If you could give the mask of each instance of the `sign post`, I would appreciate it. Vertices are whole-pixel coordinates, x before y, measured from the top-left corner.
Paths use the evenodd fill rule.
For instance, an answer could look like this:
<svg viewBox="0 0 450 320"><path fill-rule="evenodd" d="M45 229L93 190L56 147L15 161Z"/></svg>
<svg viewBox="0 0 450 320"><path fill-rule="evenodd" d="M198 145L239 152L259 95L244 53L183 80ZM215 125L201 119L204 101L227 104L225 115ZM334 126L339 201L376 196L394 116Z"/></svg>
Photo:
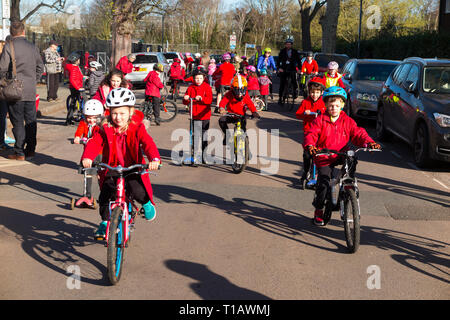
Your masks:
<svg viewBox="0 0 450 320"><path fill-rule="evenodd" d="M236 36L234 32L232 33L234 34L230 35L230 51L235 50L236 48Z"/></svg>
<svg viewBox="0 0 450 320"><path fill-rule="evenodd" d="M247 56L247 52L246 54L247 48L255 49L256 47L256 45L254 44L250 44L246 43L245 46L245 51L244 56Z"/></svg>
<svg viewBox="0 0 450 320"><path fill-rule="evenodd" d="M10 19L10 0L2 0L2 38L4 41L9 33L6 29L6 20L9 19Z"/></svg>

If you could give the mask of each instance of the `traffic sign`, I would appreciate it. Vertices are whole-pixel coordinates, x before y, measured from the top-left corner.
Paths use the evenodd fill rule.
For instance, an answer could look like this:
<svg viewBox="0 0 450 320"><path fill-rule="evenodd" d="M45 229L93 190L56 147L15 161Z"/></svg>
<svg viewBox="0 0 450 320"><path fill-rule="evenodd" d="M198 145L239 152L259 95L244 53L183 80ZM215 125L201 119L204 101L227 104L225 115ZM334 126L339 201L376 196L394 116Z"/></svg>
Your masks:
<svg viewBox="0 0 450 320"><path fill-rule="evenodd" d="M10 19L10 0L2 0L2 18L5 19Z"/></svg>
<svg viewBox="0 0 450 320"><path fill-rule="evenodd" d="M237 35L233 34L231 35L230 36L230 50L234 50L236 47L236 36Z"/></svg>

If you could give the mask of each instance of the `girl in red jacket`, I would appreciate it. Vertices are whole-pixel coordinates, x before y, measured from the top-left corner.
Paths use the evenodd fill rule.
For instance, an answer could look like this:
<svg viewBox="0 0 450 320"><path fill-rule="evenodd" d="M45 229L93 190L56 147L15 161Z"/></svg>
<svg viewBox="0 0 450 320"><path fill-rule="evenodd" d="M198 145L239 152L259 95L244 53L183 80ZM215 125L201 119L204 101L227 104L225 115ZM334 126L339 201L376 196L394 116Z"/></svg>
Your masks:
<svg viewBox="0 0 450 320"><path fill-rule="evenodd" d="M160 91L164 86L160 79L159 75L164 69L162 64L154 64L154 70L150 72L144 80L146 84L145 95L145 101L152 101L153 107L153 111L155 118L156 125L160 126L160 100L161 96Z"/></svg>
<svg viewBox="0 0 450 320"><path fill-rule="evenodd" d="M358 127L353 119L345 114L341 109L344 107L347 95L344 89L336 86L328 88L324 92L323 97L326 107L326 113L319 116L312 122L310 128L306 134L304 144L313 157L319 150L325 148L345 152L348 148L349 142L357 146L375 149L379 149L380 145L374 142L367 133L365 129ZM336 165L341 164L340 160L337 155L326 156L322 155L314 158L314 161L318 169L318 178L313 205L315 207L314 222L317 225L324 225L323 216L323 208L333 169ZM355 165L350 174L354 174L356 167L356 162Z"/></svg>
<svg viewBox="0 0 450 320"><path fill-rule="evenodd" d="M135 122L132 117L136 100L130 89L120 88L111 91L107 98L107 105L112 112L102 123L100 129L87 144L82 157L83 168L90 168L96 156L101 153L103 162L111 166L119 166L128 167L134 164L145 164L144 153L149 161L149 170L157 170L160 163L160 155L154 142L141 122ZM128 175L125 179L127 192L138 202L143 206L146 220L153 220L156 215L155 205L153 201L152 190L148 172L144 173ZM116 181L117 177L105 170L99 173L100 194L99 199L99 210L102 221L94 236L104 238L109 217L109 202L114 198L116 191Z"/></svg>
<svg viewBox="0 0 450 320"><path fill-rule="evenodd" d="M108 74L100 84L95 94L92 99L98 100L105 106L107 97L111 90L121 87L126 88L130 88L128 81L124 78L124 74L120 70L114 69Z"/></svg>
<svg viewBox="0 0 450 320"><path fill-rule="evenodd" d="M309 96L305 99L302 102L296 113L296 117L301 120L303 120L303 131L305 136L309 129L312 123L316 118L320 114L324 114L326 109L324 102L321 97L324 89L325 89L325 85L320 77L313 77L308 83L308 90ZM303 173L299 183L300 183L300 188L303 188L304 181L308 178L315 178L313 177L308 177L309 171L311 167L312 157L303 144ZM311 115L312 112L317 114L315 115ZM303 139L304 142L304 136Z"/></svg>
<svg viewBox="0 0 450 320"><path fill-rule="evenodd" d="M194 122L194 136L198 135L198 132L196 135L196 128L201 128L202 146L202 154L205 155L205 150L208 144L208 140L205 134L209 129L211 114L211 104L213 99L212 88L205 80L207 75L198 68L193 74L194 80L194 84L190 85L187 90L183 100L183 104L190 105L190 98L194 99L192 114ZM202 156L202 163L205 163L205 156ZM198 159L194 159L194 165L197 160Z"/></svg>
<svg viewBox="0 0 450 320"><path fill-rule="evenodd" d="M247 79L248 87L247 86L248 93L251 98L260 96L260 86L258 80L258 78L256 72L256 68L253 66L249 66L245 68L248 70L248 75Z"/></svg>
<svg viewBox="0 0 450 320"><path fill-rule="evenodd" d="M270 94L270 86L272 83L270 79L267 75L267 71L268 70L264 69L260 71L260 78L259 76L258 80L260 87L260 93L264 101L264 106L263 111L269 110L268 109L268 97Z"/></svg>
<svg viewBox="0 0 450 320"><path fill-rule="evenodd" d="M66 64L65 69L69 75L69 87L71 96L75 98L75 99L72 99L72 104L69 108L66 119L65 125L73 125L74 123L73 118L73 114L75 110L76 106L76 100L80 100L81 92L84 91L83 84L84 77L79 66L80 64L80 55L76 53L72 53L72 54L68 56L67 60L68 64Z"/></svg>
<svg viewBox="0 0 450 320"><path fill-rule="evenodd" d="M251 111L253 117L260 118L252 101L247 92L247 82L245 78L240 75L236 75L233 79L231 85L231 90L226 93L220 103L219 107L220 112L223 116L219 118L219 125L222 130L224 134L223 144L226 145L226 132L228 128L228 123L236 123L237 119L233 117L226 116L226 111L237 114L241 115L245 115L247 107ZM246 122L244 117L241 125L244 132L246 131Z"/></svg>

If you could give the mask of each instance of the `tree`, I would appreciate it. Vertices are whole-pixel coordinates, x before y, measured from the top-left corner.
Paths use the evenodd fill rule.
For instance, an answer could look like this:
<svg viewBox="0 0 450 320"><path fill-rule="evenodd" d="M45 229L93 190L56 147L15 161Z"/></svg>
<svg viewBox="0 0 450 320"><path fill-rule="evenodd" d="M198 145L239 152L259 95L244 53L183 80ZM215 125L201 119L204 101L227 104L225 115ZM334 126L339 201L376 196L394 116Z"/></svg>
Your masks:
<svg viewBox="0 0 450 320"><path fill-rule="evenodd" d="M34 7L34 8L27 12L23 18L21 18L20 9L20 4L21 0L11 0L10 9L10 21L20 21L25 22L33 15L42 8L46 8L45 7L53 9L59 12L62 12L66 4L66 0L49 0L47 1L43 0Z"/></svg>
<svg viewBox="0 0 450 320"><path fill-rule="evenodd" d="M322 27L322 52L327 53L335 53L336 47L336 37L340 5L340 0L328 0L327 2L325 15L321 16L320 23Z"/></svg>
<svg viewBox="0 0 450 320"><path fill-rule="evenodd" d="M304 51L308 51L312 49L311 44L311 31L310 29L311 23L314 18L319 11L325 4L328 0L298 0L300 7L301 20L302 36L302 46Z"/></svg>

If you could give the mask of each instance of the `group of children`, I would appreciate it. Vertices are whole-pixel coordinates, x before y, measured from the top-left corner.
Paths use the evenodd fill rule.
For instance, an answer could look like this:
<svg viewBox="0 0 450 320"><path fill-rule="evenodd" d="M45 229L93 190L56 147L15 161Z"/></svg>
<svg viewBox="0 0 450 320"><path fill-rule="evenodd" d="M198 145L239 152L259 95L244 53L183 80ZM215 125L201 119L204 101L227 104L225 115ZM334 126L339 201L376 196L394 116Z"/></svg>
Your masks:
<svg viewBox="0 0 450 320"><path fill-rule="evenodd" d="M113 166L121 165L125 167L137 163L145 163L144 154L150 160L149 170L156 170L161 162L157 147L142 122L143 114L134 108L136 101L135 97L121 71L113 70L99 85L96 92L86 104L85 119L81 121L75 135L74 143L79 143L81 138L88 138L81 160L82 167L91 168L95 159L101 153L101 161ZM377 149L381 146L374 142L363 128L357 127L356 122L342 111L347 97L345 90L337 86L332 86L326 89L326 83L323 78L315 77L308 82L308 96L301 104L296 114L297 118L302 119L304 135L303 144L303 172L300 185L307 178L312 161L318 166L318 178L313 204L315 208L314 221L316 225L323 225L323 208L333 169L341 160L335 156L314 156L319 150L325 148L339 150L345 150L349 141L356 145ZM258 79L254 66L246 66L247 72L235 73L225 82L221 80L219 91L222 95L218 106L221 114L219 125L224 134L224 146L226 142L226 132L229 123L236 122L237 118L226 116L227 111L244 116L248 108L254 117L260 118L250 97L258 94L267 95L266 87L260 85L268 75L262 74ZM209 130L213 97L211 85L207 81L210 71L203 68L195 68L192 77L192 83L187 89L182 103L192 108L191 113L193 120L201 123L193 128L201 128L203 163L205 158L204 152L207 146L207 139L204 134ZM148 173L138 175L133 175L126 179L126 189L133 194L133 198L143 205L145 216L148 220L155 219L156 212ZM100 192L99 201L101 221L95 237L104 236L109 215L109 202L114 197L116 177L107 171L102 171L99 176ZM152 97L154 105L158 105L159 89L163 86L158 76L163 70L161 65L156 65L154 71L150 72L146 78L146 98ZM230 62L225 54L223 63L215 72L220 69L222 80Z"/></svg>

